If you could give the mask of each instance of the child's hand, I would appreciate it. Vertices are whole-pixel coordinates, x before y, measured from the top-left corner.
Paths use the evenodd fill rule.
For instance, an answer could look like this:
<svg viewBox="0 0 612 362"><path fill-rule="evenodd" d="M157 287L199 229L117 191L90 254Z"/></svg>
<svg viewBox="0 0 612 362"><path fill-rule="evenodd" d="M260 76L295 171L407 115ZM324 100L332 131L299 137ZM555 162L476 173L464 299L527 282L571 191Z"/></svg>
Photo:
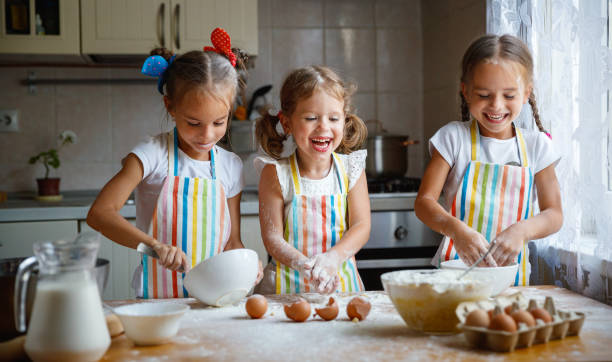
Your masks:
<svg viewBox="0 0 612 362"><path fill-rule="evenodd" d="M185 253L180 249L171 245L166 244L157 242L153 248L159 257L159 264L171 270L177 270L182 264L185 274L190 270L190 266L187 260Z"/></svg>
<svg viewBox="0 0 612 362"><path fill-rule="evenodd" d="M497 244L491 254L493 258L497 263L497 265L504 266L509 265L516 261L517 257L523 246L526 237L523 232L521 226L517 224L514 224L509 227L496 236L496 242Z"/></svg>
<svg viewBox="0 0 612 362"><path fill-rule="evenodd" d="M309 258L305 257L307 256L301 255L301 258L291 267L294 269L305 276L306 278L311 279L312 271L312 269L314 265L314 259Z"/></svg>
<svg viewBox="0 0 612 362"><path fill-rule="evenodd" d="M338 275L338 270L342 260L339 258L337 253L333 251L330 251L325 253L317 255L313 258L314 262L311 279L313 282L317 292L328 294L333 293L338 287L340 281Z"/></svg>
<svg viewBox="0 0 612 362"><path fill-rule="evenodd" d="M484 236L478 232L466 226L464 229L457 233L453 239L455 248L459 257L463 260L466 265L470 266L476 262L478 258L487 252L489 244ZM497 267L496 259L494 259L490 253L479 265L483 264L490 267Z"/></svg>

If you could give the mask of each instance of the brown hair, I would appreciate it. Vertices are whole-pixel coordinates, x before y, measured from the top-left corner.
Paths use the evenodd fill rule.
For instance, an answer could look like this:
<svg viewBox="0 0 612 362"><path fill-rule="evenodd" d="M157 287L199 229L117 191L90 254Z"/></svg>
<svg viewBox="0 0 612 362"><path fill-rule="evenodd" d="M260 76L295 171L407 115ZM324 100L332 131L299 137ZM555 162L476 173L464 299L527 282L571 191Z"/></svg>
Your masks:
<svg viewBox="0 0 612 362"><path fill-rule="evenodd" d="M164 74L164 82L165 94L171 102L177 102L191 89L198 87L215 97L222 99L230 88L230 110L233 106L233 101L237 92L245 86L237 71L245 69L245 64L248 58L240 49L234 48L232 50L237 57L236 67L232 66L228 58L213 51L191 51L181 55L177 55ZM153 55L159 55L169 61L173 55L167 48L156 48L149 53Z"/></svg>
<svg viewBox="0 0 612 362"><path fill-rule="evenodd" d="M367 129L364 122L352 112L351 97L354 91L354 87L345 84L335 72L324 66L309 66L294 70L287 77L283 83L280 94L281 110L284 116L290 117L295 110L299 101L309 97L318 89L323 90L329 95L344 102L343 110L345 117L344 136L336 151L340 153L349 153L360 148L367 136ZM283 151L283 143L289 135L278 133L277 128L280 118L276 115L267 114L257 120L256 131L257 138L263 150L269 155L278 159Z"/></svg>
<svg viewBox="0 0 612 362"><path fill-rule="evenodd" d="M523 73L525 80L528 84L533 84L533 60L530 52L526 44L517 37L507 34L500 36L488 34L478 38L471 43L464 55L462 61L462 68L461 83L469 84L472 78L474 68L480 63L488 60L499 59L515 62L523 67ZM536 125L541 132L546 132L541 123L539 113L536 102L534 91L532 90L528 99ZM461 106L461 115L463 121L469 121L471 117L469 110L468 105L462 92L460 90Z"/></svg>

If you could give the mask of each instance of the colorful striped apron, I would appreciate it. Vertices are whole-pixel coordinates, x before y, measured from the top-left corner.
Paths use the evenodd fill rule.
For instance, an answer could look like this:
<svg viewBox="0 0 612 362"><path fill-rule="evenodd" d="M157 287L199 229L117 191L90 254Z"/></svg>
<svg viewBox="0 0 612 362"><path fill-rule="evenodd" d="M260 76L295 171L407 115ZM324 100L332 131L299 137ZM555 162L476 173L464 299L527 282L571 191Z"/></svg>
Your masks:
<svg viewBox="0 0 612 362"><path fill-rule="evenodd" d="M519 153L522 166L491 164L478 161L477 153L481 152L480 145L480 135L477 121L473 120L470 128L471 150L471 161L468 165L451 207L451 214L456 217L481 234L490 242L501 232L516 222L526 219L533 215L532 198L533 174L528 165L527 151L524 138L519 129L515 127ZM530 272L527 243L526 239L518 256L519 267L515 280L515 285L528 285ZM453 245L453 240L445 236L431 264L439 266L441 262L459 258Z"/></svg>
<svg viewBox="0 0 612 362"><path fill-rule="evenodd" d="M183 177L178 175L178 135L176 128L167 134L168 148L168 175L162 187L152 219L149 233L159 242L179 247L186 255L192 267L204 260L222 252L228 239L231 226L227 202L221 182L216 179L216 172L214 148L210 153L210 159L212 179ZM142 255L142 298L172 298L187 297L188 293L183 286L184 273L169 270L159 264L157 259Z"/></svg>
<svg viewBox="0 0 612 362"><path fill-rule="evenodd" d="M294 191L294 197L289 206L285 208L285 222L284 239L305 256L310 257L324 253L335 245L341 239L344 232L347 228L347 198L349 182L343 165L336 154L332 154L341 190L340 194L313 196L308 196L300 194L302 189L296 156L295 153L289 157ZM289 294L313 291L308 278L298 272L274 260L276 267L275 279L276 287L276 294ZM341 265L338 271L340 282L337 292L355 292L364 290L363 284L356 267L355 257L352 257Z"/></svg>

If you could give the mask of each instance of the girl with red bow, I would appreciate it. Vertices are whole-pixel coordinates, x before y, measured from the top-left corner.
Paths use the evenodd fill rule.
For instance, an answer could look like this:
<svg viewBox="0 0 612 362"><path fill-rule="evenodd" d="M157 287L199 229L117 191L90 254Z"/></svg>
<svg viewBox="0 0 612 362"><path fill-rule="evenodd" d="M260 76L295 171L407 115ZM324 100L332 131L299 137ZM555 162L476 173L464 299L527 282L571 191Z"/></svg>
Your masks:
<svg viewBox="0 0 612 362"><path fill-rule="evenodd" d="M137 145L122 161L123 167L104 187L89 211L87 223L115 242L134 249L142 242L158 254L159 260L143 255L141 264L135 271L132 285L140 298L175 298L188 296L183 284L184 273L201 261L227 250L244 247L240 239L240 201L243 184L241 159L235 154L216 146L226 134L236 93L241 85L236 67L244 67L241 52L231 48L229 35L222 29L216 28L210 36L214 47L205 47L203 51L191 51L181 55L173 55L166 49L154 49L141 68L144 74L158 77L158 91L162 94L165 107L175 124L174 128ZM131 225L119 212L133 190L136 197L136 226Z"/></svg>

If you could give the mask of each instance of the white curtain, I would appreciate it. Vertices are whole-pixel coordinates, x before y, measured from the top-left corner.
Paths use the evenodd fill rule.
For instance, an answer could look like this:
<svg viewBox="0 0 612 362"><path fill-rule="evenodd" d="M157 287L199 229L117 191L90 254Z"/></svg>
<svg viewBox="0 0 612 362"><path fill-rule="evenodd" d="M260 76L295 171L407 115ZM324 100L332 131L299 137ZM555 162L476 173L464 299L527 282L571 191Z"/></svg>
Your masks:
<svg viewBox="0 0 612 362"><path fill-rule="evenodd" d="M610 142L610 113L608 109L608 92L612 83L612 53L609 48L607 28L608 0L487 0L487 32L499 34L508 33L521 37L528 45L534 57L535 89L537 102L543 124L552 134L553 141L562 158L556 169L561 188L565 223L559 232L545 239L536 241L530 249L537 252L538 260L532 260L537 283L552 282L609 303L607 270L612 270L604 261L612 260L612 197L610 189L610 160L612 153ZM532 128L531 112L528 106L522 112L519 124L523 127Z"/></svg>

